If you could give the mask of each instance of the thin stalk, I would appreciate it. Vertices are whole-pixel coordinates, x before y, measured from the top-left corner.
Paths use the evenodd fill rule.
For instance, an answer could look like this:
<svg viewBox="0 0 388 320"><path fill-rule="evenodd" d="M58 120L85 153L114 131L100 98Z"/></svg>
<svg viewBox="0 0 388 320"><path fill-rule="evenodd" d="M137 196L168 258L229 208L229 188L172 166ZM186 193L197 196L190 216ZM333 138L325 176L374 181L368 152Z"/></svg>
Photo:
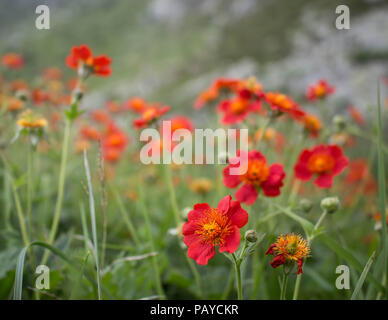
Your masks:
<svg viewBox="0 0 388 320"><path fill-rule="evenodd" d="M287 284L288 276L288 274L284 273L283 278L281 290L280 300L285 300Z"/></svg>
<svg viewBox="0 0 388 320"><path fill-rule="evenodd" d="M49 237L48 244L52 245L55 239L57 231L60 218L63 200L64 189L66 174L66 169L68 154L70 135L71 124L71 120L65 118L65 125L64 138L62 148L62 154L61 158L60 171L58 185L58 192L54 216L50 233ZM49 255L49 251L46 250L42 260L42 264L46 264Z"/></svg>
<svg viewBox="0 0 388 320"><path fill-rule="evenodd" d="M142 189L140 180L139 182L138 180L138 187L139 197L141 208L142 213L145 221L145 224L147 236L151 249L152 252L156 251L152 235L151 229L151 225L148 211L146 207ZM165 295L161 282L159 267L157 259L157 256L152 256L151 259L154 273L156 290L158 295L161 297L165 298Z"/></svg>
<svg viewBox="0 0 388 320"><path fill-rule="evenodd" d="M236 283L237 292L238 300L242 300L243 299L242 290L241 269L240 271L241 260L236 258L235 254L233 253L232 255L234 262L235 269Z"/></svg>
<svg viewBox="0 0 388 320"><path fill-rule="evenodd" d="M121 214L124 220L125 224L126 224L131 235L136 245L139 246L140 244L139 238L136 230L131 220L130 215L127 211L119 194L116 188L112 185L111 186L111 190L112 190Z"/></svg>
<svg viewBox="0 0 388 320"><path fill-rule="evenodd" d="M98 246L97 235L96 218L94 201L94 197L92 184L90 171L89 164L87 158L87 153L85 148L84 151L84 163L86 174L88 188L90 213L91 218L92 232L94 251L95 261L97 272L97 279L98 299L102 301L101 286L101 278L100 265L98 255Z"/></svg>
<svg viewBox="0 0 388 320"><path fill-rule="evenodd" d="M382 234L381 238L382 244L383 259L384 263L383 268L384 272L383 274L385 281L384 280L385 292L386 298L388 298L388 292L387 277L388 273L387 266L388 252L386 234L387 234L386 213L386 181L384 164L383 141L382 137L383 133L381 110L380 91L380 83L378 83L377 92L377 100L378 108L377 112L378 128L377 132L378 146L378 183L379 193L378 197L379 201L379 205L381 214L382 228L381 230Z"/></svg>
<svg viewBox="0 0 388 320"><path fill-rule="evenodd" d="M31 217L32 205L33 182L32 172L34 170L32 169L33 163L33 149L32 145L30 145L27 152L27 223L29 227L30 233L31 231L32 221Z"/></svg>

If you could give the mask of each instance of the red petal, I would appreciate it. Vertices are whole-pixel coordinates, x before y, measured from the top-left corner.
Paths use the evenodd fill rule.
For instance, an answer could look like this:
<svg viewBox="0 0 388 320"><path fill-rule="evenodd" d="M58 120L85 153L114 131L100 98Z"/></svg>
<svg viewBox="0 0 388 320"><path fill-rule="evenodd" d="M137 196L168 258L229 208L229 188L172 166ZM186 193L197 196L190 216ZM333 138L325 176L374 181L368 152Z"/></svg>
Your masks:
<svg viewBox="0 0 388 320"><path fill-rule="evenodd" d="M217 208L224 214L227 214L229 210L232 197L229 195L227 195L220 201Z"/></svg>
<svg viewBox="0 0 388 320"><path fill-rule="evenodd" d="M240 234L239 228L236 226L234 226L234 228L233 232L226 237L225 236L224 242L225 240L224 244L219 246L219 252L221 253L225 251L230 253L234 253L238 248L240 244L241 235Z"/></svg>
<svg viewBox="0 0 388 320"><path fill-rule="evenodd" d="M227 214L229 216L231 223L239 228L242 228L248 221L248 213L243 209L242 209L239 201L233 201L233 199L230 203L230 208Z"/></svg>
<svg viewBox="0 0 388 320"><path fill-rule="evenodd" d="M215 247L209 244L204 243L200 241L196 241L198 242L195 242L190 245L187 253L190 258L194 260L199 264L202 265L206 265L208 262L208 260L215 256Z"/></svg>
<svg viewBox="0 0 388 320"><path fill-rule="evenodd" d="M209 204L205 203L201 203L199 204L195 204L193 208L188 214L188 220L191 221L195 221L202 218L207 210L211 209L210 208Z"/></svg>
<svg viewBox="0 0 388 320"><path fill-rule="evenodd" d="M236 194L235 195L237 200L241 202L243 202L249 205L253 204L256 200L258 196L257 190L251 185L245 184L236 192Z"/></svg>
<svg viewBox="0 0 388 320"><path fill-rule="evenodd" d="M319 187L324 188L329 188L332 186L333 178L333 174L323 174L319 176L318 177L313 183Z"/></svg>

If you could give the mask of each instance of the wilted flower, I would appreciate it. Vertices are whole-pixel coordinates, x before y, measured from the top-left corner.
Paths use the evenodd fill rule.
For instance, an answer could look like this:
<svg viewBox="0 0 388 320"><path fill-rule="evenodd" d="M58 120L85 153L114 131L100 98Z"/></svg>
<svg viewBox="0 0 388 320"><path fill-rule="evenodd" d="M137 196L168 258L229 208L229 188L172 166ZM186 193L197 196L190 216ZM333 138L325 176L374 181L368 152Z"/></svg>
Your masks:
<svg viewBox="0 0 388 320"><path fill-rule="evenodd" d="M231 196L227 195L219 203L217 208L211 208L208 203L195 204L193 210L188 213L188 220L184 225L182 231L184 238L184 242L188 247L188 256L199 264L206 265L211 258L215 256L215 249L217 246L220 253L225 252L234 253L240 245L240 229L248 222L248 215L246 211L242 209L238 201L233 201Z"/></svg>
<svg viewBox="0 0 388 320"><path fill-rule="evenodd" d="M266 255L273 255L275 256L271 263L272 268L276 268L281 265L290 264L296 262L298 267L297 274L303 274L303 263L305 258L307 258L310 252L310 248L307 243L300 235L296 235L293 233L290 234L282 235L278 237L276 242L270 245L270 246L266 252Z"/></svg>

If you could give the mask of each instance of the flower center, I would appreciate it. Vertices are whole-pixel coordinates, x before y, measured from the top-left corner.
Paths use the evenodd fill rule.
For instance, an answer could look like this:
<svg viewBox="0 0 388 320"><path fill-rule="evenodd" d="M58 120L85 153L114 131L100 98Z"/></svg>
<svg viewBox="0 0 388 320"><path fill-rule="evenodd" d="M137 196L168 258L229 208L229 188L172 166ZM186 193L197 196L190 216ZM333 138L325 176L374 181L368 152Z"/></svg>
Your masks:
<svg viewBox="0 0 388 320"><path fill-rule="evenodd" d="M151 108L147 110L143 113L143 119L147 121L149 121L153 120L156 116L157 112L156 109L152 108Z"/></svg>
<svg viewBox="0 0 388 320"><path fill-rule="evenodd" d="M236 99L238 100L234 100L231 104L231 111L236 114L240 114L244 112L247 109L249 101L242 99Z"/></svg>
<svg viewBox="0 0 388 320"><path fill-rule="evenodd" d="M316 173L324 173L328 172L332 170L335 164L335 160L334 159L331 155L327 154L315 154L313 155L312 155L308 162L307 166L309 170L310 171Z"/></svg>
<svg viewBox="0 0 388 320"><path fill-rule="evenodd" d="M325 95L325 91L326 91L324 86L322 85L317 85L315 88L315 92L316 96L321 97L323 97Z"/></svg>
<svg viewBox="0 0 388 320"><path fill-rule="evenodd" d="M248 162L248 169L245 175L241 176L241 179L248 184L258 186L268 178L269 174L269 168L265 161L261 160L252 160Z"/></svg>
<svg viewBox="0 0 388 320"><path fill-rule="evenodd" d="M198 223L199 228L195 233L201 236L203 242L210 244L215 246L224 244L225 240L225 237L232 233L232 227L229 218L217 209L215 208L211 208L205 212L205 217L202 218Z"/></svg>

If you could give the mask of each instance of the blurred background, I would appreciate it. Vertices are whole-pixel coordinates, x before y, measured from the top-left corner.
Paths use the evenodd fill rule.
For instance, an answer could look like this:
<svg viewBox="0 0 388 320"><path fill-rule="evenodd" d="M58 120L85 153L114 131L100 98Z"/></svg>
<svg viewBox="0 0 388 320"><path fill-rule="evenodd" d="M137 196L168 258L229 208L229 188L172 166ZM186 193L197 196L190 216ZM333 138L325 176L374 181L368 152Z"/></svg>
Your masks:
<svg viewBox="0 0 388 320"><path fill-rule="evenodd" d="M379 76L388 76L388 2L383 0L352 0L346 1L318 0L159 0L50 0L1 0L2 8L0 15L0 39L2 52L13 51L23 54L27 62L22 74L32 79L46 67L57 66L66 70L65 58L72 46L84 43L90 46L95 54L106 54L113 58L113 73L109 81L90 79L91 90L84 103L84 107L100 107L105 99L126 99L133 95L143 96L148 100L170 104L175 112L193 113L191 106L196 95L211 83L214 78L222 76L240 77L254 75L262 82L265 90L276 90L303 94L307 86L320 78L324 78L337 87L336 106L340 108L353 104L362 109L376 100L376 81ZM36 30L35 25L35 7L40 4L46 4L50 7L51 30ZM350 9L350 30L336 30L335 25L335 9L338 4L347 4Z"/></svg>

